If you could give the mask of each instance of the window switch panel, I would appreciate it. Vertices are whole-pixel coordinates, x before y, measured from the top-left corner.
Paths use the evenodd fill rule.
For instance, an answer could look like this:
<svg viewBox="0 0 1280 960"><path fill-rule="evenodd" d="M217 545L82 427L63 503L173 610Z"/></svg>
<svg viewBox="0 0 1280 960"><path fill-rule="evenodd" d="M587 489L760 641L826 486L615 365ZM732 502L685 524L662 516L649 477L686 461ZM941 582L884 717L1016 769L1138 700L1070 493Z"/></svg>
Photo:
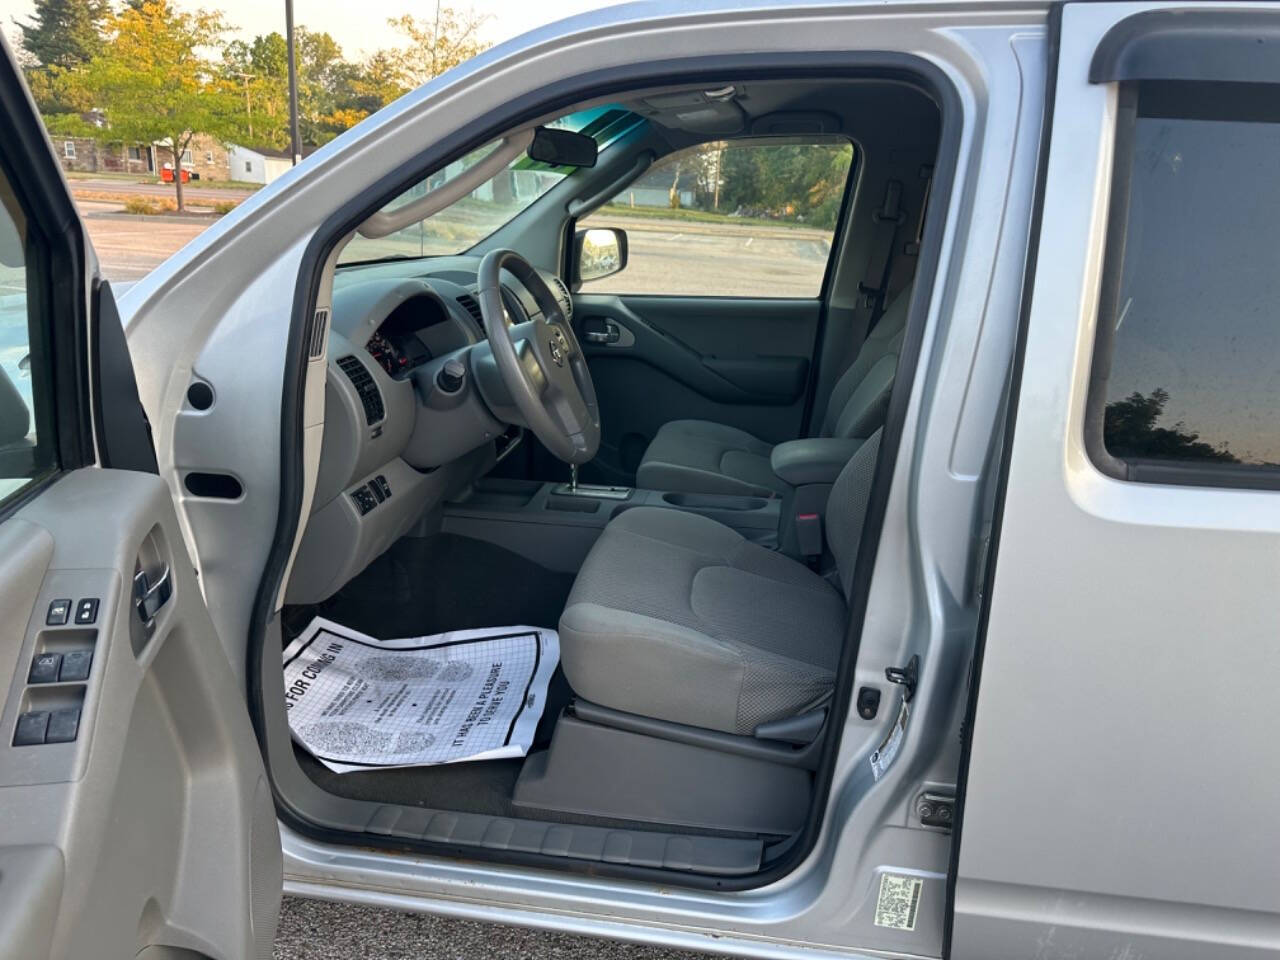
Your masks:
<svg viewBox="0 0 1280 960"><path fill-rule="evenodd" d="M32 711L19 716L13 742L14 746L36 745L44 743L50 716L48 711Z"/></svg>
<svg viewBox="0 0 1280 960"><path fill-rule="evenodd" d="M62 661L62 655L58 653L52 653L46 652L35 656L31 665L27 683L34 684L55 683L58 679Z"/></svg>
<svg viewBox="0 0 1280 960"><path fill-rule="evenodd" d="M69 681L82 682L88 679L93 657L93 650L78 650L65 653L62 657L62 662L59 679L64 682Z"/></svg>
<svg viewBox="0 0 1280 960"><path fill-rule="evenodd" d="M79 707L55 710L50 712L44 740L45 743L56 743L71 742L76 739L81 712Z"/></svg>

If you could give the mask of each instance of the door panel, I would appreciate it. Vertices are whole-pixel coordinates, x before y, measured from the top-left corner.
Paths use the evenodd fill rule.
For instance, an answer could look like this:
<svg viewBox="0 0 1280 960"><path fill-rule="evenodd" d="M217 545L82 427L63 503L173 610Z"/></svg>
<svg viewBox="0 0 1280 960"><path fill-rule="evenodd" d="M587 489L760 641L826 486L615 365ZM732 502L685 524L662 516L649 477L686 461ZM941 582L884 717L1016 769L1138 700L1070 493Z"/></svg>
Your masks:
<svg viewBox="0 0 1280 960"><path fill-rule="evenodd" d="M1248 428L1256 451L1275 435L1274 324L1255 319L1274 315L1274 270L1258 269L1276 247L1271 151L1240 151L1236 128L1255 93L1280 126L1275 93L1280 67L1265 43L1280 35L1280 16L1224 9L1160 11L1139 4L1067 3L1063 14L1038 256L1025 323L994 565L975 680L955 882L951 956L956 960L1067 956L1071 957L1256 958L1279 955L1280 754L1275 747L1275 692L1280 683L1276 582L1280 575L1280 491L1269 465L1245 464L1237 430L1230 448L1206 428ZM1153 334L1136 361L1109 349ZM1162 455L1143 460L1152 441L1163 441Z"/></svg>
<svg viewBox="0 0 1280 960"><path fill-rule="evenodd" d="M807 382L820 313L820 300L585 295L574 297L574 315L601 405L602 437L600 452L585 473L595 472L600 480L630 483L645 447L664 423L677 419L704 419L736 426L772 443L794 438L801 430ZM593 334L607 338L607 342L593 342Z"/></svg>
<svg viewBox="0 0 1280 960"><path fill-rule="evenodd" d="M213 957L269 957L281 887L281 858L272 802L239 688L208 616L181 536L167 486L156 475L88 468L69 473L0 525L0 661L10 678L0 724L0 878L0 931L0 957L131 957L147 946L180 947ZM60 715L59 742L13 745L23 715L79 710L78 725ZM154 584L167 568L172 590L148 629L134 602L135 572L142 568ZM33 662L58 656L62 675L86 655L84 679L31 682ZM54 602L71 601L66 625L48 625ZM98 601L92 619L79 615L86 600Z"/></svg>
<svg viewBox="0 0 1280 960"><path fill-rule="evenodd" d="M239 683L209 616L166 483L155 472L154 454L110 288L97 285L95 258L24 84L0 37L0 690L0 958L269 958L282 886L282 859L273 803Z"/></svg>

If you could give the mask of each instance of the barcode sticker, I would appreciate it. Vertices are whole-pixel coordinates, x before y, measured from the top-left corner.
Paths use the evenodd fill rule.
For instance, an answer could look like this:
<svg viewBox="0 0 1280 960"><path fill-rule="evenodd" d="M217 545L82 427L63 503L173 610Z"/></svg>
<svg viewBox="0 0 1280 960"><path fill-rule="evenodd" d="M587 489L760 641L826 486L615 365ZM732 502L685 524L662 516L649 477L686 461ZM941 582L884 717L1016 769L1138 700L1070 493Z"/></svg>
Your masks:
<svg viewBox="0 0 1280 960"><path fill-rule="evenodd" d="M882 875L874 921L875 926L914 932L923 885L921 879L887 873Z"/></svg>

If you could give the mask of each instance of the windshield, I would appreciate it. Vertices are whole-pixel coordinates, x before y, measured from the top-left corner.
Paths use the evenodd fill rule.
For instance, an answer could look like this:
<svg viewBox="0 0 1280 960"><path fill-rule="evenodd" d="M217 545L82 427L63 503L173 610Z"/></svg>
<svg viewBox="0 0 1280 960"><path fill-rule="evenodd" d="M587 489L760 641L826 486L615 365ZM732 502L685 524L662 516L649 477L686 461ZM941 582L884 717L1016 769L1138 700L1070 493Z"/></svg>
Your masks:
<svg viewBox="0 0 1280 960"><path fill-rule="evenodd" d="M464 253L514 218L572 172L572 167L554 167L522 155L498 174L452 204L429 217L388 236L374 239L356 235L340 253L338 264ZM547 125L592 135L601 150L640 120L639 116L614 104L574 113ZM424 179L381 209L390 210L445 185L489 155L498 146L496 140L468 154Z"/></svg>

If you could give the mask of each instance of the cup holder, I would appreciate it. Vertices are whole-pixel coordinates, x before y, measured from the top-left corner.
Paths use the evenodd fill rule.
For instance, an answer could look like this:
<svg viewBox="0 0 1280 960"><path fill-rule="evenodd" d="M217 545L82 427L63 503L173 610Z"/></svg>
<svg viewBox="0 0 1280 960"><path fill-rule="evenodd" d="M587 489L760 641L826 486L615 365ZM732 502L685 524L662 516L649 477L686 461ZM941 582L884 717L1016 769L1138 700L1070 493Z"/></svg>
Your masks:
<svg viewBox="0 0 1280 960"><path fill-rule="evenodd" d="M664 502L678 508L694 510L748 511L765 509L770 501L762 497L674 492L667 492L662 495Z"/></svg>

